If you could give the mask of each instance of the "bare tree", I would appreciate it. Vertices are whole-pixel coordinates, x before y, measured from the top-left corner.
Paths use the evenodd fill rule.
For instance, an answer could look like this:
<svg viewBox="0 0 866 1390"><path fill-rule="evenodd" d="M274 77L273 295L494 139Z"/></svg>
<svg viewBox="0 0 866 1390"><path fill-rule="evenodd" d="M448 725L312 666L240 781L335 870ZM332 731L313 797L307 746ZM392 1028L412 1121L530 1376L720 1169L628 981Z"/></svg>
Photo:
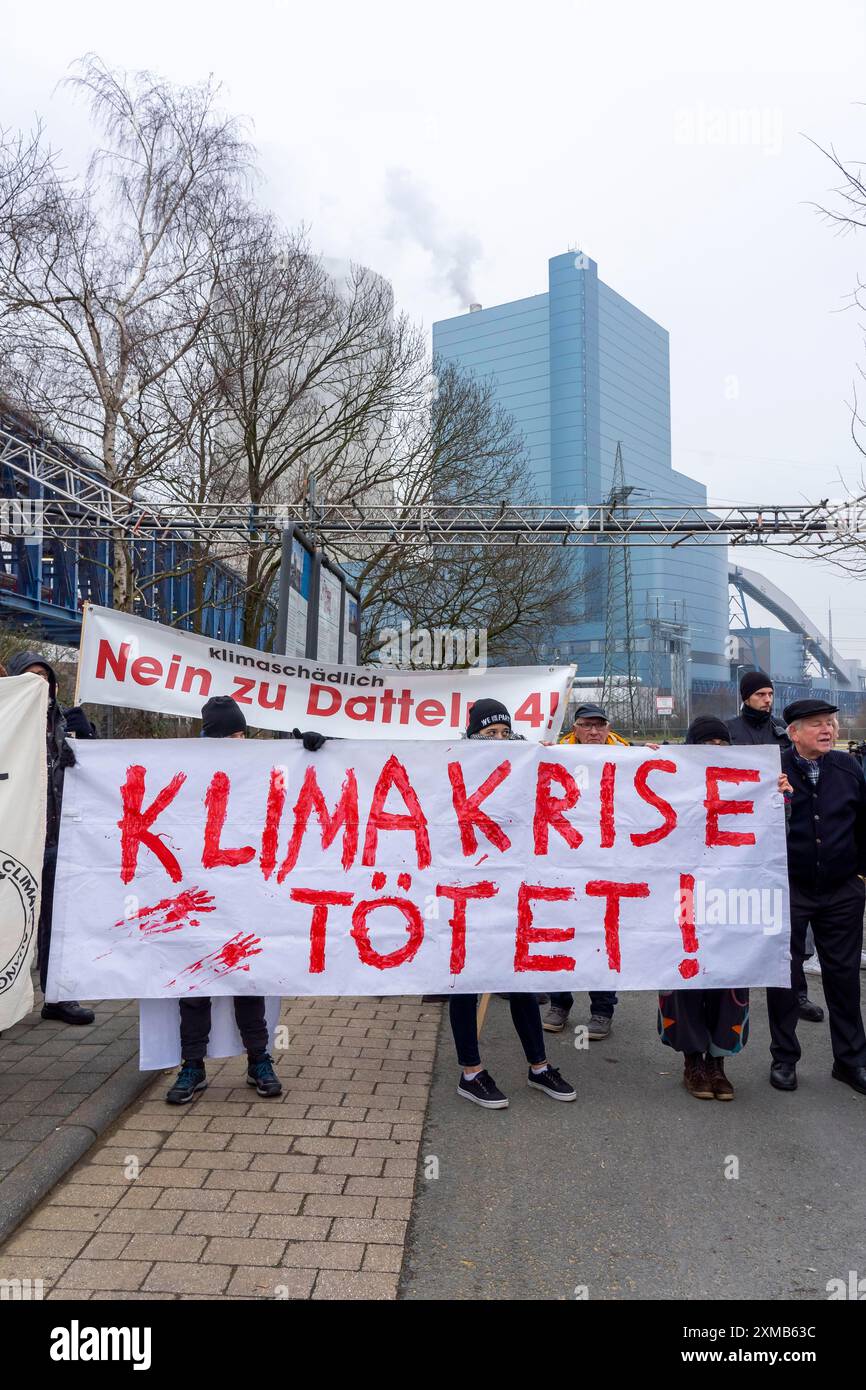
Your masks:
<svg viewBox="0 0 866 1390"><path fill-rule="evenodd" d="M572 558L557 548L524 545L405 548L384 538L379 545L365 549L347 544L338 551L340 559L359 577L364 596L363 660L371 660L382 650L384 632L407 620L413 628L485 629L489 654L497 661L536 659L554 624L567 620L578 590ZM523 440L510 415L497 404L491 383L479 380L456 364L436 364L434 397L425 408L404 413L391 424L392 463L398 475L394 499L399 507L395 530L400 533L399 513L416 515L420 506L534 501Z"/></svg>
<svg viewBox="0 0 866 1390"><path fill-rule="evenodd" d="M95 55L87 56L69 82L87 98L105 143L93 153L85 178L67 178L39 128L31 137L0 135L0 322L4 363L13 393L47 428L97 461L111 485L129 497L159 477L184 443L179 420L164 410L163 384L195 344L208 320L219 279L232 206L239 195L249 155L237 122L219 112L216 84L177 88L147 73L114 73ZM134 602L134 578L127 539L120 530L114 536L114 605L129 610Z"/></svg>
<svg viewBox="0 0 866 1390"><path fill-rule="evenodd" d="M249 209L234 241L238 252L224 271L218 298L204 340L213 380L219 384L220 410L212 421L220 435L218 451L223 461L222 481L225 499L296 506L304 499L310 479L315 478L319 497L334 500L392 497L401 469L391 441L394 422L423 408L429 364L421 332L395 312L389 284L363 267L352 266L345 280L334 277L320 258L311 253L303 231L287 234L272 218ZM253 641L280 562L275 547L251 542L245 560L245 640Z"/></svg>

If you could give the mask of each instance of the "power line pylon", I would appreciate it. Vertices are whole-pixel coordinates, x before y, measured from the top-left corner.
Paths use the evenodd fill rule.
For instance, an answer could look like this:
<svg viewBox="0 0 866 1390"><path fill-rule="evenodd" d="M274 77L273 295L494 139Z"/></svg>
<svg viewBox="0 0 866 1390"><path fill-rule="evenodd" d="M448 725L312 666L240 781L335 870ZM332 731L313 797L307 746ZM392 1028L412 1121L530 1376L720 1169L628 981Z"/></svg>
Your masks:
<svg viewBox="0 0 866 1390"><path fill-rule="evenodd" d="M604 665L602 684L602 703L607 710L616 709L629 718L631 730L638 726L637 680L630 550L624 539L608 545ZM615 520L626 507L634 488L625 481L621 441L617 441L611 489L605 505L611 520Z"/></svg>

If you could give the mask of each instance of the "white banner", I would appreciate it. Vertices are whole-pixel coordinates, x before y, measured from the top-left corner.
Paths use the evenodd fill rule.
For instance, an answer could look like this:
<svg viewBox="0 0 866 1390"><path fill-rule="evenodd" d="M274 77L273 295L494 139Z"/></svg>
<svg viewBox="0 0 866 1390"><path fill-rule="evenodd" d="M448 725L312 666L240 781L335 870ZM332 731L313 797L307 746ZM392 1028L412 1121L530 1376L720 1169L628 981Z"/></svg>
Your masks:
<svg viewBox="0 0 866 1390"><path fill-rule="evenodd" d="M776 749L556 747L476 741L445 745L333 742L311 755L296 743L255 740L163 740L84 743L66 780L47 998L181 997L200 994L367 995L494 991L720 988L789 984L789 925L784 819Z"/></svg>
<svg viewBox="0 0 866 1390"><path fill-rule="evenodd" d="M47 765L46 756L47 683L35 674L0 679L0 1033L28 1013L33 1005L31 967L36 943L46 824Z"/></svg>
<svg viewBox="0 0 866 1390"><path fill-rule="evenodd" d="M80 649L77 701L152 710L163 713L198 717L205 699L217 694L235 697L251 727L272 730L312 729L340 738L401 740L452 739L464 731L472 702L491 695L504 703L512 715L514 729L532 743L555 738L560 731L574 666L471 668L463 670L404 671L386 668L321 664L313 660L265 653L172 628L95 605L87 605Z"/></svg>

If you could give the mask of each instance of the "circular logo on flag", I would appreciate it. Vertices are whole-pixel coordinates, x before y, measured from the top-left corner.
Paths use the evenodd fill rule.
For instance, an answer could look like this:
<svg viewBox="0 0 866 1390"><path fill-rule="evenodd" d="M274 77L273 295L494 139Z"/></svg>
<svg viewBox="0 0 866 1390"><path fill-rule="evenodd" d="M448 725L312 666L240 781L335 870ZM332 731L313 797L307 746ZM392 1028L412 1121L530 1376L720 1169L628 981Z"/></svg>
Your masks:
<svg viewBox="0 0 866 1390"><path fill-rule="evenodd" d="M36 908L39 896L39 881L26 866L11 855L0 853L0 924L4 925L0 944L0 996L14 985L27 961L37 922Z"/></svg>

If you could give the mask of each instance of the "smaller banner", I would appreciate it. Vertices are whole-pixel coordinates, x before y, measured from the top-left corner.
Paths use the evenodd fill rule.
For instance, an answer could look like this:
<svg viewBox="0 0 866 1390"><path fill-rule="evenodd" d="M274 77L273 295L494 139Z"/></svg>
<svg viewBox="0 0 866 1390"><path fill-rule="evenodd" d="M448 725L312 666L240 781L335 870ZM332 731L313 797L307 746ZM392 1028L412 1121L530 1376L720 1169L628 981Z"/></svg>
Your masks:
<svg viewBox="0 0 866 1390"><path fill-rule="evenodd" d="M77 700L199 718L202 705L210 696L229 695L239 703L250 726L270 730L312 729L339 738L403 740L452 740L464 731L472 702L491 695L505 704L512 715L514 729L531 742L554 741L560 731L574 666L500 667L420 671L329 664L310 659L264 652L200 636L103 607L88 605L82 632ZM339 632L339 594L334 600L335 627L328 640L335 651Z"/></svg>
<svg viewBox="0 0 866 1390"><path fill-rule="evenodd" d="M29 1012L33 1005L31 967L36 943L46 824L46 733L48 685L41 677L28 674L0 679L0 1034Z"/></svg>

